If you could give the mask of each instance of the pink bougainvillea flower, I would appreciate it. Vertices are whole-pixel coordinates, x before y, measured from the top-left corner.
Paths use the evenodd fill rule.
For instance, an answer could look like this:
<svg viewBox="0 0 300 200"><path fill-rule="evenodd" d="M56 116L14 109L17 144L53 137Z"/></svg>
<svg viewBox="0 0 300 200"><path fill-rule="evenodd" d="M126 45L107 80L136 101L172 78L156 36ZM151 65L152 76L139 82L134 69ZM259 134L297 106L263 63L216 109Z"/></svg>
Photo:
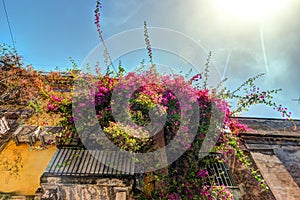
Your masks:
<svg viewBox="0 0 300 200"><path fill-rule="evenodd" d="M180 198L178 194L174 192L168 195L168 199L173 200L180 200Z"/></svg>
<svg viewBox="0 0 300 200"><path fill-rule="evenodd" d="M204 178L208 176L209 174L207 170L200 170L197 174L200 178Z"/></svg>
<svg viewBox="0 0 300 200"><path fill-rule="evenodd" d="M202 74L197 74L193 76L190 80L191 82L200 80L201 78L202 80Z"/></svg>
<svg viewBox="0 0 300 200"><path fill-rule="evenodd" d="M55 109L54 105L52 103L48 103L47 108L49 111L54 111Z"/></svg>
<svg viewBox="0 0 300 200"><path fill-rule="evenodd" d="M58 97L54 95L52 95L52 98L54 101L61 102L61 99Z"/></svg>

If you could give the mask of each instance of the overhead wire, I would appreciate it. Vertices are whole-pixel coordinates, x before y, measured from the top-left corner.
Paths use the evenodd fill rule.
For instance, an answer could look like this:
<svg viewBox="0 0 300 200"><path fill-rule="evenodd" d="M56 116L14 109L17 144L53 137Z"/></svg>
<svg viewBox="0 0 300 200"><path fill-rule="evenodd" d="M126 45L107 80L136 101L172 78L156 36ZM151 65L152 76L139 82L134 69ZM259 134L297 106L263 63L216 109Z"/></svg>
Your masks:
<svg viewBox="0 0 300 200"><path fill-rule="evenodd" d="M8 26L10 34L10 35L12 42L13 48L16 50L14 37L13 36L11 27L9 19L8 14L6 7L5 0L2 0L4 11L5 11L6 19Z"/></svg>

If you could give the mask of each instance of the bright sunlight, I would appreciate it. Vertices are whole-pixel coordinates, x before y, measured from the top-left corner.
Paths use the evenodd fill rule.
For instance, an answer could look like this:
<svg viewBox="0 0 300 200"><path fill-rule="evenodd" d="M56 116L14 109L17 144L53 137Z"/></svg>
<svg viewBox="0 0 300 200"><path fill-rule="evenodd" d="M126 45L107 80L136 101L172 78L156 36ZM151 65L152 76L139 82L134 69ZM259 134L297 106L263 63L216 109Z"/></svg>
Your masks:
<svg viewBox="0 0 300 200"><path fill-rule="evenodd" d="M249 19L254 19L256 20L265 18L272 15L288 5L292 0L215 0L217 6L223 11L228 13L225 14L229 14L238 17Z"/></svg>

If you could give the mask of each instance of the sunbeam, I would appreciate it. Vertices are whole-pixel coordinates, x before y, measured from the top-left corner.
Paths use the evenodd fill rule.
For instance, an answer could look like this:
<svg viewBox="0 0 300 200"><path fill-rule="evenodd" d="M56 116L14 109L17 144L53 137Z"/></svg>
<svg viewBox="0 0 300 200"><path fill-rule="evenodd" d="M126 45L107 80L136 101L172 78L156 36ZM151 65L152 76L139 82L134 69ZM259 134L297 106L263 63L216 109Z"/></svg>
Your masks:
<svg viewBox="0 0 300 200"><path fill-rule="evenodd" d="M231 49L228 53L225 65L223 73L222 80L224 80L226 75L226 73L228 66L232 51Z"/></svg>
<svg viewBox="0 0 300 200"><path fill-rule="evenodd" d="M272 15L276 12L281 10L281 9L289 4L292 0L215 0L216 4L219 8L220 12L225 12L228 14L239 17L251 19L256 19L260 20L267 17Z"/></svg>

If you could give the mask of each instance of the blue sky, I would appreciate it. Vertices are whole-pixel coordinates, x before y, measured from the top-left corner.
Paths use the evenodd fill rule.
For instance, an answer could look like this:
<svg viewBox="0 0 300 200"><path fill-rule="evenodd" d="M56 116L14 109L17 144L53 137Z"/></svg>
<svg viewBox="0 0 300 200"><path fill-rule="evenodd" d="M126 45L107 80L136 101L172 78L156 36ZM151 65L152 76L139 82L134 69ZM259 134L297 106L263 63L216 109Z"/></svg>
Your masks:
<svg viewBox="0 0 300 200"><path fill-rule="evenodd" d="M215 0L189 0L185 1L173 0L156 1L152 0L129 0L125 1L117 0L111 1L103 0L101 23L105 40L121 32L137 28L142 28L144 20L148 21L148 26L166 28L178 31L190 38L208 51L212 51L214 63L219 72L230 79L226 84L229 88L234 88L240 84L247 78L262 72L268 73L258 82L262 89L275 88L282 88L283 92L278 95L277 100L290 108L296 118L300 118L300 105L292 100L300 97L300 88L298 83L300 56L300 36L300 2L295 0L279 10L262 19L245 18L234 14L222 7L216 5ZM85 58L100 42L94 24L94 15L95 1L61 0L42 1L38 0L5 0L16 48L23 57L27 64L31 63L37 69L49 71L58 66L63 69L71 66L69 59L70 55L79 64L83 63ZM1 1L0 12L0 42L12 45L3 7ZM280 114L261 107L256 107L247 115L254 116L280 117ZM142 58L137 58L134 62L132 54L123 60L128 65L134 65L140 62ZM161 62L164 54L157 51L154 55L155 61ZM264 44L267 61L266 65L261 41L262 37L261 33L263 33ZM225 71L226 61L230 53L229 62ZM140 52L138 56L147 55ZM136 40L144 40L142 36ZM206 62L204 58L200 66Z"/></svg>

